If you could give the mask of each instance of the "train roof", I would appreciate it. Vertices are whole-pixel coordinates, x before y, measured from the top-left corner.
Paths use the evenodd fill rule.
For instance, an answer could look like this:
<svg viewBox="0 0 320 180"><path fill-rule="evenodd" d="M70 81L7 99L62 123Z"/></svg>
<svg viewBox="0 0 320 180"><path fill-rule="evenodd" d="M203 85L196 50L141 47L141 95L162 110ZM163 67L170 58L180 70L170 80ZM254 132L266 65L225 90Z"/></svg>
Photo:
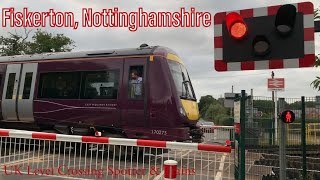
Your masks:
<svg viewBox="0 0 320 180"><path fill-rule="evenodd" d="M83 58L104 57L125 56L145 55L149 55L153 54L154 49L160 46L149 46L146 44L142 44L140 47L136 48L118 49L102 50L92 51L70 52L45 53L39 54L26 55L4 56L0 56L0 62L7 62L22 61L47 60L51 60L79 58Z"/></svg>

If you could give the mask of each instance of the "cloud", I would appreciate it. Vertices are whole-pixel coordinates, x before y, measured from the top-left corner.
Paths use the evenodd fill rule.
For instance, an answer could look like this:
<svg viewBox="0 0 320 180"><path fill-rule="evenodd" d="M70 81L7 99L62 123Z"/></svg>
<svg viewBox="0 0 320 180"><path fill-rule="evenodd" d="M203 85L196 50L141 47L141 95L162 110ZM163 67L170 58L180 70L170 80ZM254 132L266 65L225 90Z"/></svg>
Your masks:
<svg viewBox="0 0 320 180"><path fill-rule="evenodd" d="M223 96L224 92L230 92L233 85L234 91L238 92L244 89L248 91L252 88L255 95L266 96L270 96L270 92L268 92L266 86L267 78L269 78L272 70L251 71L241 72L226 72L220 73L215 71L213 63L214 56L213 45L213 37L214 35L213 26L206 28L141 28L136 32L131 32L126 28L80 28L76 30L65 28L55 28L45 27L46 30L53 33L62 33L70 37L75 41L77 46L75 51L136 47L143 43L151 45L160 45L167 46L173 49L184 59L190 75L198 98L204 95L210 94L216 97ZM149 0L130 1L126 0L111 1L93 0L88 1L74 0L73 1L51 0L42 1L36 0L21 1L1 0L1 7L15 7L17 10L27 6L30 10L37 11L46 11L52 7L57 11L73 11L77 19L81 20L81 12L82 8L92 8L97 11L107 8L117 7L122 11L137 11L140 6L146 11L177 11L182 7L188 8L195 7L197 11L207 11L212 13L212 18L216 12L260 7L279 4L279 0L267 0L261 1L243 0L239 1L223 0L203 0L199 1L177 0L163 0L159 1ZM310 68L304 69L296 69L274 70L277 77L282 77L286 78L286 91L278 94L284 96L292 97L309 96L314 96L318 94L310 85L315 76L320 74L318 69ZM11 28L1 28L0 35L5 35L9 31L15 30ZM316 49L320 50L319 35L316 35ZM287 0L280 3L287 3L300 2L297 0L291 1ZM320 7L320 2L313 0L315 7Z"/></svg>

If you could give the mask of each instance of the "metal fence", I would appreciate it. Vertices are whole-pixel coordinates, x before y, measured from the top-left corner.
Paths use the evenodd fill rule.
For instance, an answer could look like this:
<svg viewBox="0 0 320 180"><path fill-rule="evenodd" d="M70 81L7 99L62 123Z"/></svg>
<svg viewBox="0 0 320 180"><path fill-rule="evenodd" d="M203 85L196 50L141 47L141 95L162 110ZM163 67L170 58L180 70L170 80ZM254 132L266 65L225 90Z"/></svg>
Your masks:
<svg viewBox="0 0 320 180"><path fill-rule="evenodd" d="M318 98L304 98L304 103L301 98L286 98L283 102L279 100L277 105L278 107L276 114L278 115L284 110L292 110L296 116L294 123L285 125L286 147L286 175L288 179L320 179L320 134L319 130L320 124L320 102ZM281 130L279 124L281 120L279 116L275 117L275 113L273 99L268 97L255 97L252 99L248 99L246 106L246 130L245 134L246 148L246 179L279 179L279 169L280 165L279 148L281 144L280 137ZM275 122L277 117L277 126Z"/></svg>
<svg viewBox="0 0 320 180"><path fill-rule="evenodd" d="M178 162L177 179L190 179L199 180L204 179L208 180L217 179L233 179L233 157L231 153L231 147L219 145L200 144L132 139L66 135L25 131L0 129L0 168L3 173L2 175L8 178L13 176L17 176L23 179L27 177L36 179L42 176L69 178L100 179L120 179L124 180L128 179L132 180L139 179L154 179L156 180L163 179L164 169L164 161L169 160L174 160Z"/></svg>

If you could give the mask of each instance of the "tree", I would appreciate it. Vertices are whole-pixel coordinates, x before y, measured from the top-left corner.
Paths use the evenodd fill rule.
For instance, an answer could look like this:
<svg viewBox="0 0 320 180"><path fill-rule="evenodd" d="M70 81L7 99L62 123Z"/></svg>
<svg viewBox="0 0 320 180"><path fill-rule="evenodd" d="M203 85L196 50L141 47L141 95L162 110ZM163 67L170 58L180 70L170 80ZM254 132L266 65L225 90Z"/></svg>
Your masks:
<svg viewBox="0 0 320 180"><path fill-rule="evenodd" d="M205 95L207 96L202 96L198 105L199 107L200 113L202 118L208 121L214 122L215 124L228 125L228 122L226 121L230 121L230 119L228 109L223 106L223 103L224 99L222 98L220 98L217 100L210 95Z"/></svg>
<svg viewBox="0 0 320 180"><path fill-rule="evenodd" d="M301 109L302 105L302 102L300 101L296 101L294 102L286 105L287 110L288 109L292 109L294 110L298 109ZM308 108L314 108L316 107L316 103L312 101L306 101L305 103L305 107Z"/></svg>
<svg viewBox="0 0 320 180"><path fill-rule="evenodd" d="M316 78L311 84L315 90L316 88L318 92L319 90L320 92L320 76L316 76ZM315 67L319 67L320 65L320 58L318 55L316 58L316 62Z"/></svg>
<svg viewBox="0 0 320 180"><path fill-rule="evenodd" d="M205 95L207 96L203 96L201 97L198 105L201 117L205 117L205 114L210 105L215 103L217 100L210 95Z"/></svg>
<svg viewBox="0 0 320 180"><path fill-rule="evenodd" d="M2 56L6 56L19 55L24 54L27 48L27 40L31 31L26 31L28 30L24 29L25 30L24 35L19 35L15 30L15 34L9 32L9 37L0 36L0 44L1 46L0 51L0 55Z"/></svg>
<svg viewBox="0 0 320 180"><path fill-rule="evenodd" d="M71 51L74 47L74 41L68 37L63 34L54 35L45 31L39 29L35 32L30 41L28 40L31 32L26 30L28 29L24 29L24 34L18 34L15 30L15 33L8 32L9 36L5 37L6 36L0 36L0 56L9 56L27 54L43 53L50 52L62 52Z"/></svg>
<svg viewBox="0 0 320 180"><path fill-rule="evenodd" d="M316 78L311 84L315 90L316 88L318 92L319 90L320 92L320 78L318 75ZM320 21L320 9L318 9L320 8L316 9L314 15L315 13L315 18L314 16L315 21ZM319 67L320 65L320 59L319 54L316 58L316 60L315 67Z"/></svg>
<svg viewBox="0 0 320 180"><path fill-rule="evenodd" d="M34 40L28 44L29 48L28 51L30 54L46 52L67 52L72 50L74 46L74 41L67 37L62 34L58 34L54 36L50 33L40 30L38 30L32 38Z"/></svg>
<svg viewBox="0 0 320 180"><path fill-rule="evenodd" d="M204 118L209 121L211 121L215 123L216 124L222 124L223 120L227 118L228 118L227 112L225 108L220 104L218 103L214 103L210 105L206 111L205 114Z"/></svg>

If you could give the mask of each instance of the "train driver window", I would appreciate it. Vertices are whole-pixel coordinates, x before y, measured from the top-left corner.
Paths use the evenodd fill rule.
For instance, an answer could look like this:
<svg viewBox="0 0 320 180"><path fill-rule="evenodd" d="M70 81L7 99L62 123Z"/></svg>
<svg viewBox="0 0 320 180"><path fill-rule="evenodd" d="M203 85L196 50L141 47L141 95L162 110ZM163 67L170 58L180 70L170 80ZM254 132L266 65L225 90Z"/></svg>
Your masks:
<svg viewBox="0 0 320 180"><path fill-rule="evenodd" d="M143 97L143 66L131 66L129 70L129 77L128 94L129 98L134 99L142 99Z"/></svg>

